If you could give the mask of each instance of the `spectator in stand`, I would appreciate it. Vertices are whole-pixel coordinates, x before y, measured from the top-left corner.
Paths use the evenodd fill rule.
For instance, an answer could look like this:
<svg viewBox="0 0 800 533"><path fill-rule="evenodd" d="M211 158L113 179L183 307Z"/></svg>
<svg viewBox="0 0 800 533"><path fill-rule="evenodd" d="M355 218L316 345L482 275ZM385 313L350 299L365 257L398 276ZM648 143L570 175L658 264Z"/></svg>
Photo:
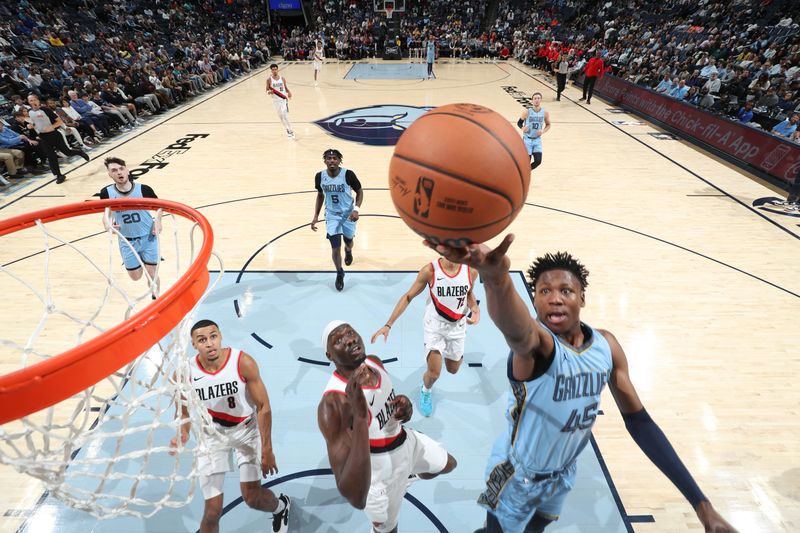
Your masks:
<svg viewBox="0 0 800 533"><path fill-rule="evenodd" d="M776 89L774 87L770 87L758 100L756 104L756 108L763 108L769 110L776 106L779 102L779 98L776 93Z"/></svg>
<svg viewBox="0 0 800 533"><path fill-rule="evenodd" d="M798 106L798 101L794 99L793 95L791 91L786 91L775 106L780 109L781 113L788 114L794 111Z"/></svg>
<svg viewBox="0 0 800 533"><path fill-rule="evenodd" d="M46 102L48 108L56 114L60 118L63 123L65 128L77 130L82 140L81 144L96 144L99 142L95 137L94 131L91 126L74 118L64 110L54 98L48 98ZM67 100L65 106L79 117L75 111L70 106ZM85 151L87 148L81 148ZM61 104L64 105L64 100Z"/></svg>
<svg viewBox="0 0 800 533"><path fill-rule="evenodd" d="M744 106L740 108L736 115L736 117L739 121L744 123L748 123L752 122L753 116L753 101L747 101Z"/></svg>
<svg viewBox="0 0 800 533"><path fill-rule="evenodd" d="M800 114L796 113L775 126L771 131L773 134L790 139L797 130L798 128L798 122L800 122Z"/></svg>
<svg viewBox="0 0 800 533"><path fill-rule="evenodd" d="M0 148L0 160L5 166L9 178L15 179L22 178L29 171L24 167L25 155L22 150L10 148ZM4 180L0 175L0 184L5 185L11 184L6 180Z"/></svg>
<svg viewBox="0 0 800 533"><path fill-rule="evenodd" d="M116 106L102 98L100 91L94 91L91 96L90 101L95 113L97 112L94 106L96 105L104 115L116 123L121 125L123 129L129 130L136 125L135 119L126 106Z"/></svg>
<svg viewBox="0 0 800 533"><path fill-rule="evenodd" d="M672 89L677 83L677 78L674 83L671 79L669 74L666 74L656 87L655 90L658 93L668 95Z"/></svg>
<svg viewBox="0 0 800 533"><path fill-rule="evenodd" d="M684 99L688 103L695 106L699 106L700 101L702 96L696 87L689 87Z"/></svg>
<svg viewBox="0 0 800 533"><path fill-rule="evenodd" d="M771 84L767 73L763 73L758 76L758 78L753 80L748 86L749 92L754 93L757 97L764 93L770 88Z"/></svg>
<svg viewBox="0 0 800 533"><path fill-rule="evenodd" d="M145 105L151 114L157 113L162 110L160 102L156 95L147 93L138 84L134 83L130 76L124 76L123 81L124 87L124 94L126 93L132 97L136 103L144 107ZM123 87L119 86L117 92L122 91Z"/></svg>
<svg viewBox="0 0 800 533"><path fill-rule="evenodd" d="M111 137L112 133L110 128L110 124L107 118L101 114L94 113L91 105L78 95L77 91L67 91L70 98L70 106L80 115L82 120L93 126L95 130L100 129L105 137Z"/></svg>
<svg viewBox="0 0 800 533"><path fill-rule="evenodd" d="M46 101L46 105L48 109L57 115L62 122L61 126L56 129L62 136L66 144L69 144L67 136L71 136L74 141L74 145L78 147L81 150L85 151L89 149L85 143L80 131L73 121L69 121L72 123L67 123L62 116L63 110L59 114L60 109L58 108L57 103L54 99L48 98Z"/></svg>
<svg viewBox="0 0 800 533"><path fill-rule="evenodd" d="M718 78L717 72L712 72L710 76L708 81L703 85L703 89L705 89L709 94L715 95L719 93L721 86L721 82Z"/></svg>
<svg viewBox="0 0 800 533"><path fill-rule="evenodd" d="M708 89L704 88L701 91L701 97L699 103L697 104L700 108L709 109L714 105L716 101L713 95L709 93Z"/></svg>
<svg viewBox="0 0 800 533"><path fill-rule="evenodd" d="M707 64L701 68L700 72L700 76L707 79L710 78L711 74L719 74L716 65L716 60L713 58L709 58Z"/></svg>
<svg viewBox="0 0 800 533"><path fill-rule="evenodd" d="M46 157L42 148L37 141L29 138L28 136L19 134L7 127L4 122L0 119L0 149L8 150L12 152L17 151L23 152L23 162L30 168L39 165ZM11 169L7 167L9 174L13 173Z"/></svg>
<svg viewBox="0 0 800 533"><path fill-rule="evenodd" d="M689 88L684 80L679 80L677 86L670 91L669 96L677 100L684 100L689 92Z"/></svg>
<svg viewBox="0 0 800 533"><path fill-rule="evenodd" d="M102 89L100 94L103 100L118 107L125 107L133 118L136 125L141 124L138 118L137 110L133 99L127 97L124 92L119 89L112 80L101 85Z"/></svg>

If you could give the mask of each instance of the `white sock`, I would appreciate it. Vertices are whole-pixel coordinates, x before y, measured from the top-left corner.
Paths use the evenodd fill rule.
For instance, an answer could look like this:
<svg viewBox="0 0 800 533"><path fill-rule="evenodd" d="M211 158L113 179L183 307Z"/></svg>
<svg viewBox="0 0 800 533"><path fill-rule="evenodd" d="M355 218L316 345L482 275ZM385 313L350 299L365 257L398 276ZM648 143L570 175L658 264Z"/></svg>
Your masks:
<svg viewBox="0 0 800 533"><path fill-rule="evenodd" d="M274 511L271 512L274 514L278 514L285 510L286 506L285 502L282 499L278 498L278 505Z"/></svg>
<svg viewBox="0 0 800 533"><path fill-rule="evenodd" d="M427 388L423 381L422 387L422 391L427 392L431 392L432 389Z"/></svg>

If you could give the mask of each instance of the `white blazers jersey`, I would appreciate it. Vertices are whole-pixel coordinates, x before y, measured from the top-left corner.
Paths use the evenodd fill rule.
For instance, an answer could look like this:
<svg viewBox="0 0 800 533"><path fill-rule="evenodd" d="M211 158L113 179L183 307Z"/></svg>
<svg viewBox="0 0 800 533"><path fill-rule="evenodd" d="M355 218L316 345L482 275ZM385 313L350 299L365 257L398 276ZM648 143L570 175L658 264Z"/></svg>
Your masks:
<svg viewBox="0 0 800 533"><path fill-rule="evenodd" d="M254 411L251 399L247 393L245 380L239 372L239 365L242 352L234 348L227 348L227 358L220 369L213 373L207 371L201 366L198 355L193 358L190 364L192 383L196 393L206 407L214 422L226 427L232 427L249 419Z"/></svg>
<svg viewBox="0 0 800 533"><path fill-rule="evenodd" d="M379 377L377 387L362 387L368 406L370 417L368 432L371 453L379 453L395 449L405 442L406 435L400 422L391 416L394 410L390 403L396 397L391 378L382 365L367 357L365 364L376 371ZM326 385L323 395L331 393L345 394L347 381L335 371Z"/></svg>
<svg viewBox="0 0 800 533"><path fill-rule="evenodd" d="M284 81L281 75L277 80L270 76L270 87L274 90L279 92L285 96L287 96L287 93ZM274 101L282 102L286 100L285 99L273 93L272 96Z"/></svg>
<svg viewBox="0 0 800 533"><path fill-rule="evenodd" d="M433 270L433 275L429 284L430 300L425 314L429 316L437 316L449 322L456 322L464 318L468 312L467 301L467 296L472 287L470 268L466 265L461 265L457 273L451 276L443 269L440 259L431 263Z"/></svg>

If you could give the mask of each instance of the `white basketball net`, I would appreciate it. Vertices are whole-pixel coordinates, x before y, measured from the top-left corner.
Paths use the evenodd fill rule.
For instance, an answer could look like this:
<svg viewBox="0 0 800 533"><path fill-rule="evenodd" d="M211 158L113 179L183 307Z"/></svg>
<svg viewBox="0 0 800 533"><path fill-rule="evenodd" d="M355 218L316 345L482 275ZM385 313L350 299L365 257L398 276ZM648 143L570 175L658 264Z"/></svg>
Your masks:
<svg viewBox="0 0 800 533"><path fill-rule="evenodd" d="M56 405L0 427L0 461L42 481L51 494L68 505L88 512L101 519L127 515L149 517L163 507L182 507L194 497L197 447L209 447L208 436L220 437L190 386L188 356L193 311L152 348L97 384ZM8 363L15 353L19 362L2 366L5 373L46 360L107 330L151 303L152 279L131 281L121 264L117 232L113 228L97 235L99 214L67 219L70 225L61 232L62 221L48 222L4 237L0 255L0 294L27 292L24 311L6 317L2 313L11 303L0 309L0 345L5 353L0 363ZM194 226L179 237L179 226L194 224L180 216L166 215L160 241L161 254L176 266L173 274L167 267L156 267L162 290L179 278L194 258ZM188 406L192 425L189 443L174 450L169 443L179 432L175 406L181 402ZM30 244L33 257L8 260L9 238L15 239L15 250ZM84 234L74 228L75 221L83 221ZM21 322L26 324L6 330L7 325Z"/></svg>

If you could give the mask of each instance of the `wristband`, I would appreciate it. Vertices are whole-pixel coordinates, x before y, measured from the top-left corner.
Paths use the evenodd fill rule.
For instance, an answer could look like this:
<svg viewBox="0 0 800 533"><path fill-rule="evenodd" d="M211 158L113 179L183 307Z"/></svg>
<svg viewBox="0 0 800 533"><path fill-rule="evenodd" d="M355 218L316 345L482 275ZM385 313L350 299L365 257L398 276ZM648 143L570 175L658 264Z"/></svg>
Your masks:
<svg viewBox="0 0 800 533"><path fill-rule="evenodd" d="M385 327L388 327L390 330L392 327L392 325L391 325L387 323L386 325L385 323Z"/></svg>
<svg viewBox="0 0 800 533"><path fill-rule="evenodd" d="M359 208L357 205L353 207L352 210L353 211L357 213L359 212Z"/></svg>

